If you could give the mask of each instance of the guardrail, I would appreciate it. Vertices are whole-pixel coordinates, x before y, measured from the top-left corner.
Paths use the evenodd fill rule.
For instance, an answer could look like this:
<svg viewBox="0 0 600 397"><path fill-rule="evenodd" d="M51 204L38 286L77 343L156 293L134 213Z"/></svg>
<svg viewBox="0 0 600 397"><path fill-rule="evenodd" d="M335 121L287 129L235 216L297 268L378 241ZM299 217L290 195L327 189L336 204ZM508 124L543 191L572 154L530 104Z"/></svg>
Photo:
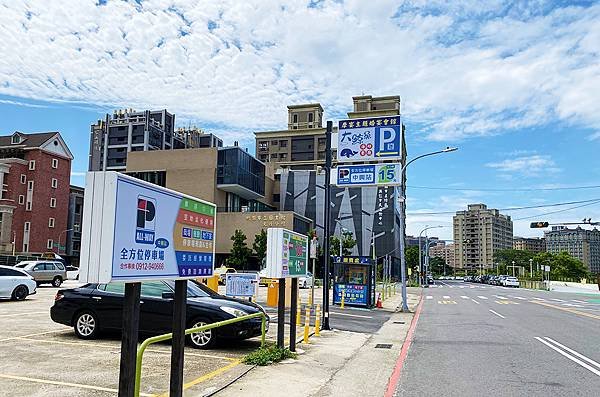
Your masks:
<svg viewBox="0 0 600 397"><path fill-rule="evenodd" d="M185 335L204 331L224 326L254 318L261 317L261 347L265 345L266 327L266 315L261 312L252 314L218 322L194 328L186 329L185 331ZM142 362L144 351L152 344L172 339L173 335L172 333L158 335L147 339L139 346L136 357L136 364L135 383L134 396L139 397L140 395L140 386L142 367Z"/></svg>

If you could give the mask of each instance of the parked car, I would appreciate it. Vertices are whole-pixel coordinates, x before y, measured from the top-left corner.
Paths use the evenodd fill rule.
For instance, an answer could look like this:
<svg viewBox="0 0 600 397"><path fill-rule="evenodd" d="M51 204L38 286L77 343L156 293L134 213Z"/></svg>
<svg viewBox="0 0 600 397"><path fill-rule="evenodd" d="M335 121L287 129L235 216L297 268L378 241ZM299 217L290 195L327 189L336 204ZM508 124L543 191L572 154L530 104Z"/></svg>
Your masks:
<svg viewBox="0 0 600 397"><path fill-rule="evenodd" d="M519 287L519 282L517 278L515 277L507 277L503 280L503 284L502 285L506 287Z"/></svg>
<svg viewBox="0 0 600 397"><path fill-rule="evenodd" d="M298 280L298 284L299 288L310 288L313 286L314 280L313 276L311 272L307 272L307 276L305 277L299 277Z"/></svg>
<svg viewBox="0 0 600 397"><path fill-rule="evenodd" d="M67 279L72 280L78 280L79 278L79 268L74 266L68 266L66 267L67 273Z"/></svg>
<svg viewBox="0 0 600 397"><path fill-rule="evenodd" d="M29 295L35 294L37 285L32 276L20 269L12 267L0 265L0 298L3 298L17 300L24 300Z"/></svg>
<svg viewBox="0 0 600 397"><path fill-rule="evenodd" d="M45 283L51 284L55 287L59 287L67 277L67 271L64 264L59 261L42 260L38 261L23 261L14 266L23 270L33 277L38 286Z"/></svg>
<svg viewBox="0 0 600 397"><path fill-rule="evenodd" d="M229 273L237 273L237 270L234 268L223 266L220 267L215 269L214 274L219 276L219 284L224 285L226 282L226 274Z"/></svg>
<svg viewBox="0 0 600 397"><path fill-rule="evenodd" d="M124 282L113 282L108 284L87 284L78 288L59 290L56 295L54 304L51 308L50 314L53 321L73 327L76 335L83 339L92 339L98 337L102 330L120 330L122 325L122 309L124 297ZM187 317L187 328L190 328L260 312L266 313L262 307L254 303L223 296L194 281L189 281L188 285L186 319ZM141 333L156 334L168 333L172 331L172 320L174 289L174 281L149 281L141 283L140 328ZM188 342L195 348L209 348L215 344L218 339L247 339L261 334L261 318L255 318L215 329L188 335Z"/></svg>

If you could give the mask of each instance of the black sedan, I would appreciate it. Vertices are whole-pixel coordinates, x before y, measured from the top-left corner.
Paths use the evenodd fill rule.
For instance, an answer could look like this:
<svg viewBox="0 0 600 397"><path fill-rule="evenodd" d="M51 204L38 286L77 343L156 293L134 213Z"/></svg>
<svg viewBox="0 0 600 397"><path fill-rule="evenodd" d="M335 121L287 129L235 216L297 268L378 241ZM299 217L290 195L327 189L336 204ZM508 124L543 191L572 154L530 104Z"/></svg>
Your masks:
<svg viewBox="0 0 600 397"><path fill-rule="evenodd" d="M87 284L78 288L61 290L56 294L54 304L51 308L50 314L53 321L64 325L73 326L75 333L80 339L95 339L102 330L122 330L122 310L124 298L124 282L113 282L108 284ZM189 281L187 296L187 328L199 326L259 312L265 313L263 308L253 303L223 296L196 282ZM172 331L172 322L174 287L174 281L148 281L142 283L139 328L141 333L156 334L168 333ZM257 317L226 326L189 335L188 340L191 346L198 348L208 348L214 345L217 339L247 339L261 334L261 318Z"/></svg>

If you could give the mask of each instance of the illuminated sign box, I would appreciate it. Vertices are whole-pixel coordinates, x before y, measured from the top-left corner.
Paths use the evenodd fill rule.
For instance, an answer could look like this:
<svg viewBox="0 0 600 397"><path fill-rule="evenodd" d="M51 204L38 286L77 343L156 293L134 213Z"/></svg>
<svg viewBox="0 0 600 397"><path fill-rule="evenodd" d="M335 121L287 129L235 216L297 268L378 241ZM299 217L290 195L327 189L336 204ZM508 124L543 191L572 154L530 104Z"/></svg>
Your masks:
<svg viewBox="0 0 600 397"><path fill-rule="evenodd" d="M308 265L308 237L304 235L281 228L269 228L267 231L267 257L264 277L273 278L296 278L306 276Z"/></svg>

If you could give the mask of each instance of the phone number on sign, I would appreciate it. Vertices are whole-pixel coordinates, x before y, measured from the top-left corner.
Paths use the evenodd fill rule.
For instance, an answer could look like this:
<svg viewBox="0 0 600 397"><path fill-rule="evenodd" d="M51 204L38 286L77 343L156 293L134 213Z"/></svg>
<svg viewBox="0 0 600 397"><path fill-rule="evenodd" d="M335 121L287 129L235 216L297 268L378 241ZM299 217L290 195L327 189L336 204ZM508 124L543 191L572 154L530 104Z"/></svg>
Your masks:
<svg viewBox="0 0 600 397"><path fill-rule="evenodd" d="M143 263L121 263L120 265L120 269L123 270L164 270L164 262L151 263L147 263L141 262Z"/></svg>

